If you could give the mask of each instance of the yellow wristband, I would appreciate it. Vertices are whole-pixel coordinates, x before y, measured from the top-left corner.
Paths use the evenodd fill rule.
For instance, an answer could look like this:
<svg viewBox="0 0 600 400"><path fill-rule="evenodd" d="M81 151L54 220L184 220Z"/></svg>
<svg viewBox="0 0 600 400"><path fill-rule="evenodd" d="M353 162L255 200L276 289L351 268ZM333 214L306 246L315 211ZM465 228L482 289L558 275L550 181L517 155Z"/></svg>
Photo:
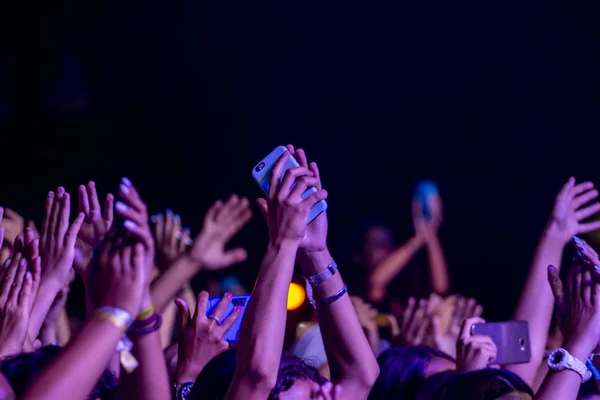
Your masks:
<svg viewBox="0 0 600 400"><path fill-rule="evenodd" d="M155 309L153 305L151 305L145 309L141 311L137 314L137 320L143 320L147 319L153 315L155 311Z"/></svg>
<svg viewBox="0 0 600 400"><path fill-rule="evenodd" d="M131 317L128 313L124 311L119 309L115 309L107 307L104 307L99 309L94 312L93 319L97 320L101 320L110 322L117 327L124 333L128 330L132 322Z"/></svg>

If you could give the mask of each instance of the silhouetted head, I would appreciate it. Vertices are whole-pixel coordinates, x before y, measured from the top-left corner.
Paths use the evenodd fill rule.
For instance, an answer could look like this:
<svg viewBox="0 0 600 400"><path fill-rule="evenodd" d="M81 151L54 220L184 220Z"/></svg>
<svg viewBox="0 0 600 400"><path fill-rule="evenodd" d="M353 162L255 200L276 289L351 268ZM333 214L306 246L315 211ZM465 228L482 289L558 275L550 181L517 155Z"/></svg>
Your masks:
<svg viewBox="0 0 600 400"><path fill-rule="evenodd" d="M426 346L396 346L382 353L378 358L380 373L369 395L369 400L389 400L402 398L415 399L423 383L428 377L441 372L455 369L455 362L451 357L440 351Z"/></svg>
<svg viewBox="0 0 600 400"><path fill-rule="evenodd" d="M60 351L62 347L53 345L43 347L31 353L24 353L4 359L0 367L0 371L7 379L11 385L17 397L21 396L32 382L37 374L43 369L48 366ZM112 372L106 370L100 378L89 397L89 399L98 399L107 400L116 398L116 386L117 382L116 378Z"/></svg>
<svg viewBox="0 0 600 400"><path fill-rule="evenodd" d="M481 370L457 374L449 380L439 392L435 399L438 400L533 400L533 393L530 387L517 375L509 371L502 369L484 369Z"/></svg>
<svg viewBox="0 0 600 400"><path fill-rule="evenodd" d="M189 398L195 400L222 400L225 396L234 376L237 355L236 349L232 348L220 354L209 362L197 378ZM306 392L309 399L312 383L317 382L321 384L327 382L320 375L316 369L303 362L300 358L284 353L281 358L276 385L269 396L269 400L285 399L292 395L302 396Z"/></svg>

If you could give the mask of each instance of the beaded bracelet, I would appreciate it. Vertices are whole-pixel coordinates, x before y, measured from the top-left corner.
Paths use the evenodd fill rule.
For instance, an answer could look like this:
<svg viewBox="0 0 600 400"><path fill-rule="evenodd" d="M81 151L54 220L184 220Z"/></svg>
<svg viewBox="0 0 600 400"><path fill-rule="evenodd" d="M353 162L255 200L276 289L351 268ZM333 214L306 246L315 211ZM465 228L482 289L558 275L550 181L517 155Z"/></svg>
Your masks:
<svg viewBox="0 0 600 400"><path fill-rule="evenodd" d="M148 325L139 327L133 326L129 328L129 332L136 335L144 335L152 333L156 331L161 328L162 322L162 318L160 315L156 314L155 313L156 317L153 324Z"/></svg>

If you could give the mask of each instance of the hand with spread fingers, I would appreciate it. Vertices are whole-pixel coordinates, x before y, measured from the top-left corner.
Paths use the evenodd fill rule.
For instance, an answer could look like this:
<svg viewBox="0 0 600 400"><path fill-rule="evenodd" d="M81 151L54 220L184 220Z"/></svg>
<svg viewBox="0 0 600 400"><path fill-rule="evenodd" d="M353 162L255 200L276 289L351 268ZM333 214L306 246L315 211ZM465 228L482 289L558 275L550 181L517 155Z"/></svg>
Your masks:
<svg viewBox="0 0 600 400"><path fill-rule="evenodd" d="M459 295L454 296L454 309L449 322L445 330L441 323L440 316L435 315L432 319L433 325L433 338L435 347L449 355L456 356L456 343L460 336L461 328L464 321L469 318L480 317L483 312L483 307L477 303L475 299L468 299Z"/></svg>
<svg viewBox="0 0 600 400"><path fill-rule="evenodd" d="M426 299L422 299L417 302L414 298L410 298L406 307L403 312L399 335L398 339L402 345L413 346L417 346L426 342L431 326L431 316L428 310L428 303Z"/></svg>
<svg viewBox="0 0 600 400"><path fill-rule="evenodd" d="M245 261L247 257L246 250L242 248L226 249L227 244L248 222L252 215L247 198L240 198L234 194L224 203L219 200L211 206L206 215L201 232L195 237L189 251L190 258L194 260L200 268L211 271L220 270Z"/></svg>
<svg viewBox="0 0 600 400"><path fill-rule="evenodd" d="M494 342L489 336L481 335L472 335L473 325L486 323L484 320L478 317L474 317L465 319L462 324L458 340L456 344L456 355L457 370L462 372L473 371L487 368L497 356L497 348Z"/></svg>
<svg viewBox="0 0 600 400"><path fill-rule="evenodd" d="M189 228L182 228L180 216L167 209L164 218L162 214L158 214L152 217L152 221L154 224L154 232L156 251L156 262L159 269L164 270L168 268L181 254L185 253L188 247L192 242L190 238L190 232Z"/></svg>
<svg viewBox="0 0 600 400"><path fill-rule="evenodd" d="M317 383L313 383L311 393L311 399L318 400L342 400L342 385L335 385L331 382L327 382L321 386Z"/></svg>
<svg viewBox="0 0 600 400"><path fill-rule="evenodd" d="M575 178L571 177L563 187L556 198L549 224L549 229L556 237L561 239L566 244L573 236L590 232L600 228L600 221L582 222L590 217L600 211L600 203L596 201L599 193L594 187L593 182L585 182L577 184Z"/></svg>
<svg viewBox="0 0 600 400"><path fill-rule="evenodd" d="M70 195L60 186L55 193L49 192L46 203L46 210L41 235L39 248L42 264L42 282L45 283L51 281L56 285L56 293L63 288L68 278L73 263L75 252L75 242L84 219L84 214L80 213L72 224L69 227L70 209Z"/></svg>
<svg viewBox="0 0 600 400"><path fill-rule="evenodd" d="M23 258L21 253L15 253L11 259L7 260L1 272L0 285L0 357L17 354L21 353L26 340L31 306L34 300L34 294L32 293L33 281L33 277L31 272L27 270L27 260Z"/></svg>
<svg viewBox="0 0 600 400"><path fill-rule="evenodd" d="M229 344L223 337L239 317L241 312L241 306L236 306L230 315L224 315L231 301L231 294L227 293L220 301L210 316L206 317L209 296L205 290L198 295L196 312L191 320L187 304L180 298L175 300L179 313L179 318L182 337L179 343L178 356L178 363L176 377L178 383L194 382L202 370L211 359L229 348Z"/></svg>

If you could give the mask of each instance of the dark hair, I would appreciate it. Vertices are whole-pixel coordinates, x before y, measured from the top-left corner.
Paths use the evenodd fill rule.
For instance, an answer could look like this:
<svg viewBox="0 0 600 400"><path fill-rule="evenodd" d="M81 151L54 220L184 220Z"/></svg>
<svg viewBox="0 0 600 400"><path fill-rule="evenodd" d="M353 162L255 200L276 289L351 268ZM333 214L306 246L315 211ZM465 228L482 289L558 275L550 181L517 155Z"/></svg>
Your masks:
<svg viewBox="0 0 600 400"><path fill-rule="evenodd" d="M455 362L453 358L442 352L436 349L425 346L397 346L383 352L378 358L378 362L380 369L380 373L368 397L369 400L389 400L402 398L411 399L415 398L421 386L425 380L424 372L427 365L433 358L440 358Z"/></svg>
<svg viewBox="0 0 600 400"><path fill-rule="evenodd" d="M533 392L529 386L517 375L509 371L502 369L484 369L475 371L457 374L449 380L436 397L436 400L494 400L503 395L517 391L526 393L533 397Z"/></svg>
<svg viewBox="0 0 600 400"><path fill-rule="evenodd" d="M37 374L43 369L51 363L51 362L61 350L60 346L51 345L45 346L31 353L24 353L4 359L0 367L0 371L8 380L16 396L21 396L32 382ZM99 398L105 400L115 399L117 382L116 378L112 372L106 370L100 378L98 382L88 397L94 399Z"/></svg>
<svg viewBox="0 0 600 400"><path fill-rule="evenodd" d="M223 400L232 381L235 370L237 355L236 349L232 348L218 355L209 362L197 378L189 397L190 400ZM320 375L316 369L308 365L298 357L284 353L281 358L276 385L271 392L268 399L271 400L278 400L280 394L290 389L296 381L300 380L313 381L322 384L326 382Z"/></svg>

